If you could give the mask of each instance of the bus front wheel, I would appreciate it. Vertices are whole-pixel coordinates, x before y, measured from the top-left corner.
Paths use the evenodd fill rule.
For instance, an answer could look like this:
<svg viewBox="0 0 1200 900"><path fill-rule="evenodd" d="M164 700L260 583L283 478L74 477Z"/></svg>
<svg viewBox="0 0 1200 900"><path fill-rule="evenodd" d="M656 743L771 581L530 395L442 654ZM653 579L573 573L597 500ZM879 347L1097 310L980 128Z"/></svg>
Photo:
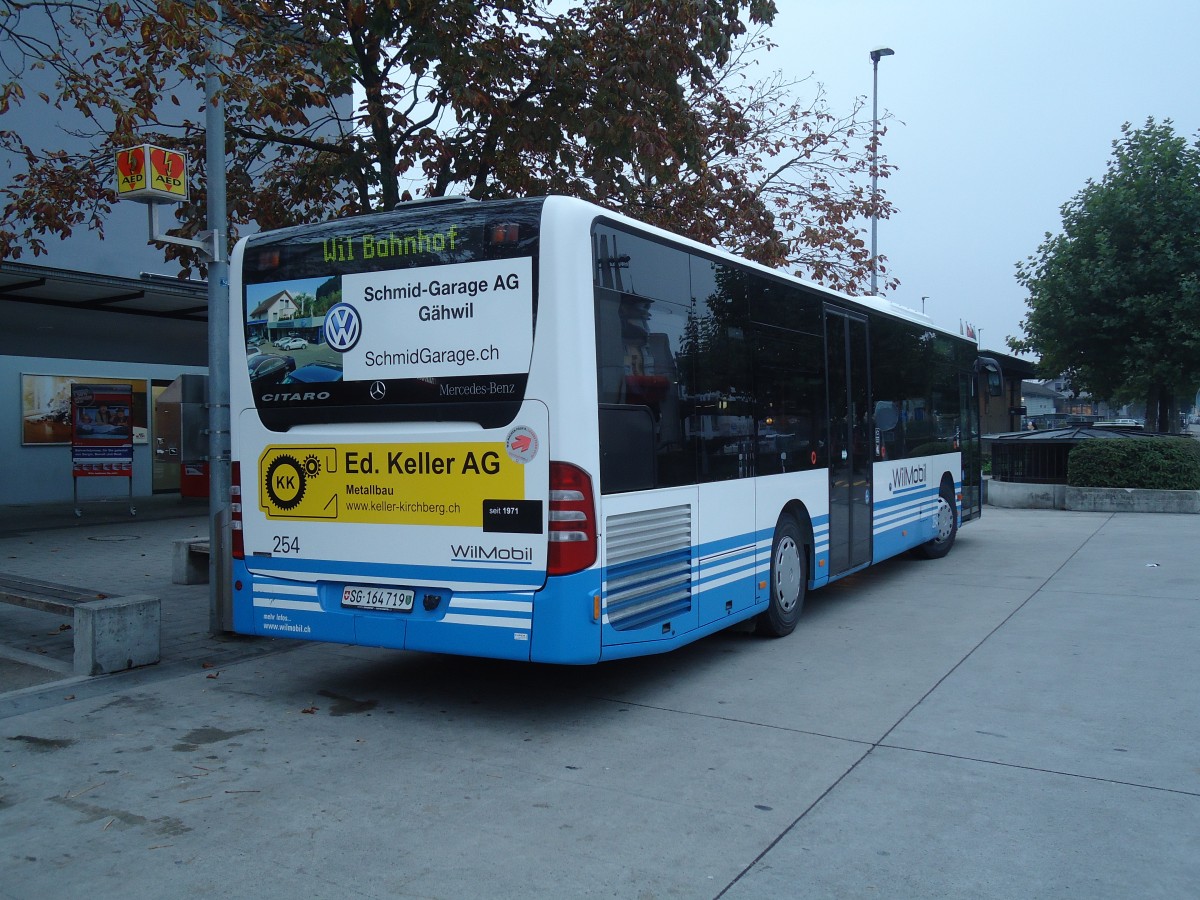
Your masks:
<svg viewBox="0 0 1200 900"><path fill-rule="evenodd" d="M755 624L756 634L783 638L795 629L803 605L807 580L805 549L799 526L791 516L783 516L776 527L771 552L770 583L770 598L768 608L757 617Z"/></svg>

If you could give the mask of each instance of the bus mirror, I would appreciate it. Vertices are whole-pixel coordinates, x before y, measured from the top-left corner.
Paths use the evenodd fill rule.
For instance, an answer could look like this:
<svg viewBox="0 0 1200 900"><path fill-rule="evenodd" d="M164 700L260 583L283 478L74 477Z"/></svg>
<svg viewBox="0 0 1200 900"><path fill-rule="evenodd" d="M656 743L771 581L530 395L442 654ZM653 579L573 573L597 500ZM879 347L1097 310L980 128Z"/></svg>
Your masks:
<svg viewBox="0 0 1200 900"><path fill-rule="evenodd" d="M979 357L974 364L976 373L982 370L985 374L986 389L988 397L1001 397L1003 393L1003 380L1002 369L997 361L989 357Z"/></svg>
<svg viewBox="0 0 1200 900"><path fill-rule="evenodd" d="M899 421L899 414L895 404L890 401L878 401L875 407L875 427L879 430L884 432L893 430L897 425Z"/></svg>
<svg viewBox="0 0 1200 900"><path fill-rule="evenodd" d="M1002 397L1002 382L1001 375L998 371L990 370L987 371L987 385L989 397Z"/></svg>

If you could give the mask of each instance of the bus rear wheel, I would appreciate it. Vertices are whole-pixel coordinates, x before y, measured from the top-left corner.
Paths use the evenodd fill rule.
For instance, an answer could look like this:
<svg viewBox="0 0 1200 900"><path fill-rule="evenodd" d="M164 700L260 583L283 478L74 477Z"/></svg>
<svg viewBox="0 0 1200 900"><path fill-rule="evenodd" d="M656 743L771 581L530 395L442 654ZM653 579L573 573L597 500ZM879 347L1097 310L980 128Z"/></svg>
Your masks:
<svg viewBox="0 0 1200 900"><path fill-rule="evenodd" d="M935 517L935 537L917 548L920 555L928 559L938 559L947 555L954 544L957 532L957 514L954 501L953 488L948 488L944 485L938 496Z"/></svg>
<svg viewBox="0 0 1200 900"><path fill-rule="evenodd" d="M791 633L795 628L803 606L807 581L805 548L798 524L791 516L783 516L776 527L772 545L770 575L770 598L768 608L756 617L755 628L757 634L781 638Z"/></svg>

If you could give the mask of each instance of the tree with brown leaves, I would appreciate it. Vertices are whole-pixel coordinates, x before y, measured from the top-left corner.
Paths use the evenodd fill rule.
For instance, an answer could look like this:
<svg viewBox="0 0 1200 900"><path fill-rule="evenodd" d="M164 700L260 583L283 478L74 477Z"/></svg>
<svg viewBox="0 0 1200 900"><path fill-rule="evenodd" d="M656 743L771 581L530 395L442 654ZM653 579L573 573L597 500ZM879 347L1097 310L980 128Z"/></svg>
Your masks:
<svg viewBox="0 0 1200 900"><path fill-rule="evenodd" d="M8 110L41 105L68 124L53 138L0 127L0 147L16 165L1 193L0 257L45 253L46 239L86 228L101 232L114 200L113 155L120 148L148 141L204 157L203 72L211 53L220 71L227 122L227 187L232 236L249 227L274 228L391 207L405 197L462 193L478 198L563 193L590 199L633 216L855 292L868 280L872 262L860 231L872 212L886 219L893 209L885 199L875 209L868 189L870 128L860 101L845 115L831 113L820 90L809 104L796 99L807 83L753 76L753 60L770 52L767 28L776 13L772 0L577 0L568 12L552 12L548 0L441 0L437 5L397 0L258 0L224 5L219 30L214 7L205 0L0 0L0 126ZM177 207L178 234L189 238L204 229L204 166L195 165L190 202ZM165 251L187 267L197 264L192 250L172 245ZM879 175L892 171L880 156Z"/></svg>

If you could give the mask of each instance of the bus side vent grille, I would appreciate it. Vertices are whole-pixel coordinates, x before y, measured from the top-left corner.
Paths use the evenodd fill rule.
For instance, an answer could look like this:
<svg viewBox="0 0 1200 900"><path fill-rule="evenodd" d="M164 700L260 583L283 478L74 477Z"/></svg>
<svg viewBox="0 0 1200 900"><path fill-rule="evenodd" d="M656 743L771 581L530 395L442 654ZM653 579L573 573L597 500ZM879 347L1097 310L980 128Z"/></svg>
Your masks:
<svg viewBox="0 0 1200 900"><path fill-rule="evenodd" d="M605 539L606 554L605 603L608 623L616 630L632 630L663 621L691 609L692 545L690 505L609 516L606 520Z"/></svg>

